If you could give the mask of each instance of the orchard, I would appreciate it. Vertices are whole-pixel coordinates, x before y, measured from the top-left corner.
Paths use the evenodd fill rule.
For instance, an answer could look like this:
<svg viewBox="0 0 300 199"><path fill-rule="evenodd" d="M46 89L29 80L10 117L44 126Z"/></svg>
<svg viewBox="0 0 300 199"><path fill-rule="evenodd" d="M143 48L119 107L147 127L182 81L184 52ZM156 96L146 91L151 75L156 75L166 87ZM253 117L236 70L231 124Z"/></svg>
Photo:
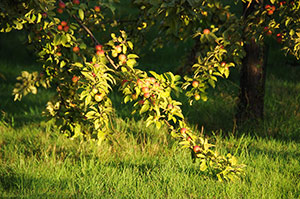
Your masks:
<svg viewBox="0 0 300 199"><path fill-rule="evenodd" d="M7 32L17 30L26 32L29 44L33 46L36 54L43 65L41 73L25 71L17 78L18 82L13 90L14 100L20 100L29 93L36 94L38 87L55 88L56 96L48 102L44 115L55 122L61 133L71 138L80 137L84 140L95 139L99 145L107 140L112 132L111 125L114 110L109 95L115 88L122 94L124 103L134 103L134 113L146 117L146 126L155 125L157 129L166 126L173 138L178 140L179 145L191 152L193 160L200 163L199 170L211 172L219 181L239 179L242 174L245 166L229 153L224 155L217 152L207 138L199 135L189 126L182 112L182 103L176 97L184 93L191 105L208 99L207 89L215 87L219 78L228 78L233 67L241 68L240 94L237 113L237 121L241 123L249 119L263 119L266 53L266 40L272 39L280 43L284 53L300 58L300 1L256 0L236 0L231 2L215 0L171 0L165 1L133 0L129 3L137 10L137 15L120 15L121 9L117 0L75 0L71 1L53 0L46 1L40 0L5 0L0 2L0 32ZM137 52L142 51L143 36L154 29L159 30L150 47L155 50L171 42L185 43L189 41L194 44L186 56L187 60L184 68L185 74L168 72L162 74L152 71L143 71L138 64L140 57ZM242 9L240 14L231 11L237 7Z"/></svg>

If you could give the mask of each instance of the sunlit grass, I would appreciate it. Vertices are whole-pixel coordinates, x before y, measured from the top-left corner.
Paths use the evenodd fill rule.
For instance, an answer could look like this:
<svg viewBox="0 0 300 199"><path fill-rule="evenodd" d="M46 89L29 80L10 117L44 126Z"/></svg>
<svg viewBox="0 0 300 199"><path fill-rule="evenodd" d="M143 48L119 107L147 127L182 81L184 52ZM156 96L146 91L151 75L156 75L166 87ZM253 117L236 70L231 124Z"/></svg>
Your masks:
<svg viewBox="0 0 300 199"><path fill-rule="evenodd" d="M180 149L176 140L172 139L165 128L158 130L151 126L145 129L145 124L142 118L130 116L131 109L130 104L124 107L117 93L112 93L112 98L117 114L113 121L113 132L110 137L109 141L98 144L92 141L83 141L79 139L69 139L60 134L55 126L45 122L41 115L47 101L54 93L42 90L36 95L29 95L20 102L13 102L11 91L15 82L15 78L23 69L36 70L35 63L31 61L25 62L26 56L21 56L16 59L8 59L3 56L0 62L0 71L7 79L0 79L0 197L53 198L234 198L300 198L300 112L299 107L300 101L300 68L286 65L278 60L277 51L270 60L266 87L265 110L266 114L265 121L254 128L247 126L235 130L234 121L235 105L238 94L237 79L233 78L229 81L220 81L217 88L209 93L210 99L206 102L199 102L190 107L185 99L184 111L191 126L200 130L204 125L204 135L209 137L221 153L231 153L238 157L239 162L246 164L245 175L240 181L220 183L213 177L207 173L200 172L198 163L192 164L189 151ZM169 55L172 49L165 49Z"/></svg>

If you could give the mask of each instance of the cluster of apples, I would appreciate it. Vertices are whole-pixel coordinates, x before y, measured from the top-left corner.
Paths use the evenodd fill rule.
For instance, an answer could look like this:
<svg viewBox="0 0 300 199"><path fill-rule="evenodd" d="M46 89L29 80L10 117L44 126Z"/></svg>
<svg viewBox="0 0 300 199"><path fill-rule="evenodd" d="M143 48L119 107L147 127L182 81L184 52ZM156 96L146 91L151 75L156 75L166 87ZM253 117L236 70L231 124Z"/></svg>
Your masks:
<svg viewBox="0 0 300 199"><path fill-rule="evenodd" d="M103 46L99 44L95 46L96 54L100 56L103 56L105 52L104 53Z"/></svg>
<svg viewBox="0 0 300 199"><path fill-rule="evenodd" d="M280 3L279 1L279 6L282 6L286 4L286 1L281 1Z"/></svg>
<svg viewBox="0 0 300 199"><path fill-rule="evenodd" d="M138 79L136 83L139 88L141 88L142 94L145 99L151 99L149 100L153 103L151 104L155 104L155 100L156 96L150 92L157 91L157 88L161 87L160 86L159 81L158 83L154 77L149 77L143 81L140 79ZM139 103L140 105L144 104L144 100L140 100ZM138 97L136 96L132 96L132 97L136 99Z"/></svg>
<svg viewBox="0 0 300 199"><path fill-rule="evenodd" d="M121 65L126 63L127 59L127 56L121 52L123 51L123 50L121 45L116 45L112 51L112 53L111 51L113 57L118 57L119 60Z"/></svg>
<svg viewBox="0 0 300 199"><path fill-rule="evenodd" d="M195 79L192 83L192 85L195 89L196 88L199 86L199 82L196 80ZM200 96L197 92L194 96L194 97L196 101L200 100Z"/></svg>
<svg viewBox="0 0 300 199"><path fill-rule="evenodd" d="M61 0L58 4L57 12L60 14L62 14L63 13L66 6L66 4L62 1ZM78 0L74 0L71 2L75 5L79 5L80 3L80 1Z"/></svg>
<svg viewBox="0 0 300 199"><path fill-rule="evenodd" d="M267 14L269 15L273 15L273 14L276 9L276 8L273 4L272 6L268 4L268 5L265 6L266 11L267 9Z"/></svg>
<svg viewBox="0 0 300 199"><path fill-rule="evenodd" d="M61 0L58 4L57 12L60 14L62 14L66 6L66 4L62 1Z"/></svg>
<svg viewBox="0 0 300 199"><path fill-rule="evenodd" d="M61 31L63 30L64 32L68 32L69 28L68 23L65 21L61 21L61 22L57 27L58 30Z"/></svg>
<svg viewBox="0 0 300 199"><path fill-rule="evenodd" d="M283 34L282 33L278 33L277 35L276 33L276 39L278 43L282 43L283 38ZM274 33L269 29L270 28L266 26L265 28L264 26L264 31L267 36L270 36Z"/></svg>
<svg viewBox="0 0 300 199"><path fill-rule="evenodd" d="M266 26L265 28L264 26L264 31L267 36L271 36L272 35L272 31L270 30L268 26Z"/></svg>
<svg viewBox="0 0 300 199"><path fill-rule="evenodd" d="M282 42L283 38L283 34L282 33L278 33L276 36L277 38L277 42L280 43Z"/></svg>

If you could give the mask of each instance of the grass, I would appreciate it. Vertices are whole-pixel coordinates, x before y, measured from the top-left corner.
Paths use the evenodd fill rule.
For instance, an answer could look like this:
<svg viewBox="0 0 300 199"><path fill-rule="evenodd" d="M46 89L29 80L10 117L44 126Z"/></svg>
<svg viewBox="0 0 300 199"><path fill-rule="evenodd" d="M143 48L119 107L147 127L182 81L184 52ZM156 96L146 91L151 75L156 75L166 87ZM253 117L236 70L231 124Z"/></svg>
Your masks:
<svg viewBox="0 0 300 199"><path fill-rule="evenodd" d="M268 70L265 107L266 115L265 121L256 128L245 127L246 131L233 131L234 124L232 120L234 115L237 92L236 80L233 75L231 81L221 81L216 89L210 93L210 101L197 103L191 108L185 105L184 110L191 125L197 128L205 127L205 134L209 134L212 141L216 143L218 152L225 153L229 152L236 155L241 162L247 165L245 176L240 181L221 183L207 173L200 172L198 163L193 164L188 151L182 150L174 140L170 137L165 129L158 131L153 127L145 128L143 119L134 118L129 115L130 107L123 108L117 102L119 96L113 92L113 98L118 115L114 122L114 133L109 141L99 145L93 142L83 142L78 139L68 139L58 133L56 129L51 123L47 123L39 116L52 92L43 90L36 96L32 95L25 97L22 102L12 102L11 90L15 82L15 78L23 69L34 70L39 67L34 61L29 59L25 50L17 59L12 59L8 55L14 51L2 40L1 46L6 46L8 50L0 52L0 73L4 75L7 79L0 79L0 108L1 112L0 129L0 197L5 198L145 198L268 198L300 198L300 93L300 83L298 79L300 72L300 68L286 65L280 53L272 50ZM7 36L5 42L13 42L14 37ZM160 53L172 54L172 49L166 49Z"/></svg>

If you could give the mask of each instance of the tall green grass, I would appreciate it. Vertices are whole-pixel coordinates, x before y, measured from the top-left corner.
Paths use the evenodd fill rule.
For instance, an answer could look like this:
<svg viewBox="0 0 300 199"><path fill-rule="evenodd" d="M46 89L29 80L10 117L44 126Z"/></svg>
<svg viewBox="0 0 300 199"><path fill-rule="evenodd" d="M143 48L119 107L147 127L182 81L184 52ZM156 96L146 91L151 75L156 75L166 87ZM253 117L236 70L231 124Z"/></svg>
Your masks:
<svg viewBox="0 0 300 199"><path fill-rule="evenodd" d="M234 74L229 81L220 81L217 88L209 92L210 98L208 102L199 102L190 107L185 100L184 111L190 124L197 130L204 126L204 135L209 137L212 142L216 143L217 150L222 153L229 152L237 156L239 161L247 165L244 178L235 182L219 182L208 173L199 172L199 163L192 164L189 151L180 149L176 140L172 139L165 128L158 130L153 127L145 128L145 123L142 118L135 118L130 115L131 106L123 106L120 102L120 96L116 93L111 93L117 115L113 122L113 133L110 137L109 141L98 144L92 141L82 141L78 139L69 139L59 134L54 124L44 122L40 115L47 101L53 93L49 91L42 90L37 96L31 95L24 98L22 102L13 102L11 91L15 82L15 77L24 69L35 70L39 67L33 59L29 60L25 50L17 57L5 56L5 52L14 52L16 49L9 49L9 45L4 45L8 48L0 58L0 73L4 75L6 79L0 79L0 197L7 198L137 198L268 198L300 198L300 113L299 109L300 99L300 68L287 65L282 59L281 53L274 50L270 53L267 78L265 107L266 115L265 121L254 128L250 126L244 126L245 131L235 128L233 120L235 109L235 104L238 94L238 80ZM161 53L172 54L172 49L164 49ZM13 36L5 40L14 43Z"/></svg>

